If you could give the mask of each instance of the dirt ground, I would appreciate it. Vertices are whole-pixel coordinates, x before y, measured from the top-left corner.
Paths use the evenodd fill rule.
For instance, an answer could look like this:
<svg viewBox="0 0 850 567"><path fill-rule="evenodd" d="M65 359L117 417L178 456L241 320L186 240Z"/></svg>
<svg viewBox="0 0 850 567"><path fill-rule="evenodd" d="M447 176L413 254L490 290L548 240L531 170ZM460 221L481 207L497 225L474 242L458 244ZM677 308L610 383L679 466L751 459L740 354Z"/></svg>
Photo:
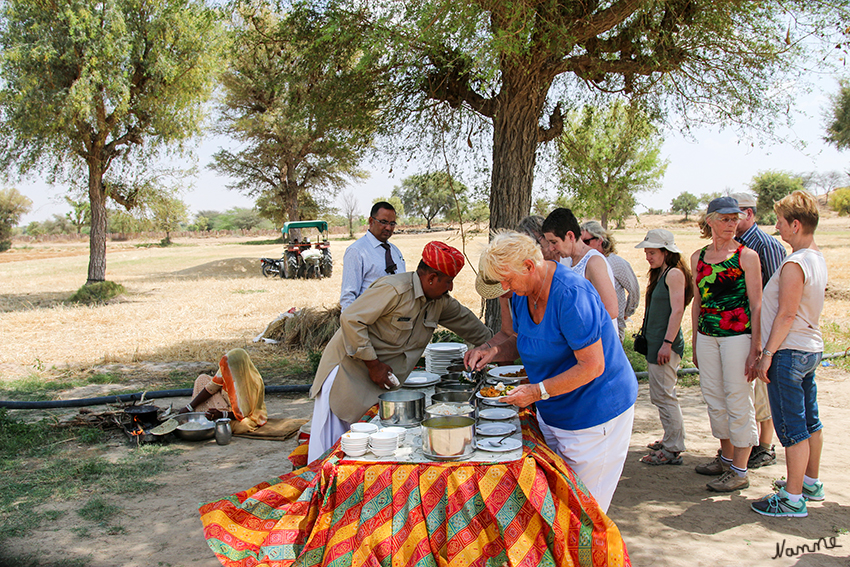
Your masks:
<svg viewBox="0 0 850 567"><path fill-rule="evenodd" d="M749 502L769 492L772 481L784 475L784 456L779 449L777 464L750 471L751 488L729 495L710 493L703 486L709 478L694 473L693 466L712 457L718 445L710 434L705 407L698 386L679 390L688 434L683 466L649 467L638 462L646 444L656 439L661 431L655 407L650 404L646 384L641 384L629 456L609 513L622 532L634 566L678 567L682 565L707 566L845 567L850 565L850 483L846 472L850 467L850 459L839 439L850 426L850 374L834 368L823 368L818 377L820 409L826 436L821 477L827 488L827 500L809 505L809 517L802 519L777 519L763 517L749 510ZM8 553L19 556L32 553L35 547L45 563L57 564L74 559L83 559L92 567L189 567L212 567L219 564L204 540L197 505L223 497L291 471L287 455L295 446L295 440L278 442L235 437L230 445L219 446L213 440L201 442L174 441L183 453L171 457L171 471L157 478L164 486L132 502L118 502L126 510L120 523L128 533L115 537L91 529L90 537L80 538L74 532L77 502L44 505L44 509L66 511L62 519L33 533L29 538L8 540ZM267 401L270 417L310 418L313 402L301 396L270 396ZM778 544L795 551L804 544L810 547L822 537L820 551L776 558ZM118 439L110 447L108 457L117 459L129 450L125 441ZM184 404L188 399L156 400L160 406Z"/></svg>

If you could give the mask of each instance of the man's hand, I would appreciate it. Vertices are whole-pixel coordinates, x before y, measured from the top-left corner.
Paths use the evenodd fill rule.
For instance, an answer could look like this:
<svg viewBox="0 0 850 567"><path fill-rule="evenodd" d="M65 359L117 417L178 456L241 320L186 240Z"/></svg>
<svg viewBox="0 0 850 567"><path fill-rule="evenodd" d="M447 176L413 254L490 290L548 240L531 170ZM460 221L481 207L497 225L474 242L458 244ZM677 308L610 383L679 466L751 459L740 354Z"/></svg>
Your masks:
<svg viewBox="0 0 850 567"><path fill-rule="evenodd" d="M481 370L494 359L498 351L495 347L490 347L486 342L485 344L468 351L464 354L464 364L466 368L473 370Z"/></svg>
<svg viewBox="0 0 850 567"><path fill-rule="evenodd" d="M392 389L394 385L390 375L393 371L393 368L377 359L368 361L364 361L369 371L369 376L372 381L380 387L388 390Z"/></svg>

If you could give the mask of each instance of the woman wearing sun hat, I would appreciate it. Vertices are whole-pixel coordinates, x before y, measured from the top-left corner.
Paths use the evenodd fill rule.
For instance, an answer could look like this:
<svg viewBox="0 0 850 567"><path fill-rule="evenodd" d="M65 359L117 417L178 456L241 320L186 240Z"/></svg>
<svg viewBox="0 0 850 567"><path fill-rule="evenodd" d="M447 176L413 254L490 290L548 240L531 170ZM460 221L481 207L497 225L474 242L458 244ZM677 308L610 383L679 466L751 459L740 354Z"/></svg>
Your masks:
<svg viewBox="0 0 850 567"><path fill-rule="evenodd" d="M734 198L722 197L710 201L701 229L703 238L711 238L711 243L691 255L691 267L695 285L692 312L694 361L700 370L700 387L707 406L713 436L720 440L721 450L714 460L696 467L696 473L720 476L706 485L710 491L731 492L748 487L747 466L751 447L759 444L750 374L759 357L761 340L760 323L762 290L760 261L757 253L736 241L736 229L742 212Z"/></svg>
<svg viewBox="0 0 850 567"><path fill-rule="evenodd" d="M657 408L664 432L663 438L650 445L652 452L642 458L641 462L651 465L678 465L682 463L680 453L685 450L685 434L682 414L675 391L678 367L684 352L684 343L681 324L685 309L693 296L691 272L674 241L674 234L664 229L652 229L636 247L645 249L645 255L650 268L648 286L646 292L646 307L643 327L648 346L646 357L648 368L650 400Z"/></svg>

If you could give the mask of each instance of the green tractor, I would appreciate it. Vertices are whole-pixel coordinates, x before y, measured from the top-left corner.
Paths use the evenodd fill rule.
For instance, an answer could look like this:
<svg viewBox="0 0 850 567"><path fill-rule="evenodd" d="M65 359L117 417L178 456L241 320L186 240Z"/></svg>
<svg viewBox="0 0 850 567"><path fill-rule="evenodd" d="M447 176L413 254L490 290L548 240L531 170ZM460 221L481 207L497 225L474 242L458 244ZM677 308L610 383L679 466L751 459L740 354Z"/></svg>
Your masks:
<svg viewBox="0 0 850 567"><path fill-rule="evenodd" d="M285 261L281 275L289 279L302 278L310 278L317 279L332 276L332 259L328 237L328 225L326 221L313 220L286 222L281 230L285 244ZM319 232L318 237L314 243L305 235L304 229L314 228Z"/></svg>

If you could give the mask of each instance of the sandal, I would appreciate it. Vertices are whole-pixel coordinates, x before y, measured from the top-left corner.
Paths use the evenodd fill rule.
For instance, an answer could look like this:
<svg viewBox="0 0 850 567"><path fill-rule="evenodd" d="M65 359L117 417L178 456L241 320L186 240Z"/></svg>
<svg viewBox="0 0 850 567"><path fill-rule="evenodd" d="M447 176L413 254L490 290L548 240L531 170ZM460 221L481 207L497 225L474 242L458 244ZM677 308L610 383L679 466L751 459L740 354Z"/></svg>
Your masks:
<svg viewBox="0 0 850 567"><path fill-rule="evenodd" d="M679 453L670 452L663 449L659 449L641 458L640 461L645 464L656 466L657 465L681 465L683 461Z"/></svg>
<svg viewBox="0 0 850 567"><path fill-rule="evenodd" d="M654 442L647 445L647 449L648 448L653 451L658 451L663 449L663 445L661 440L658 440Z"/></svg>

